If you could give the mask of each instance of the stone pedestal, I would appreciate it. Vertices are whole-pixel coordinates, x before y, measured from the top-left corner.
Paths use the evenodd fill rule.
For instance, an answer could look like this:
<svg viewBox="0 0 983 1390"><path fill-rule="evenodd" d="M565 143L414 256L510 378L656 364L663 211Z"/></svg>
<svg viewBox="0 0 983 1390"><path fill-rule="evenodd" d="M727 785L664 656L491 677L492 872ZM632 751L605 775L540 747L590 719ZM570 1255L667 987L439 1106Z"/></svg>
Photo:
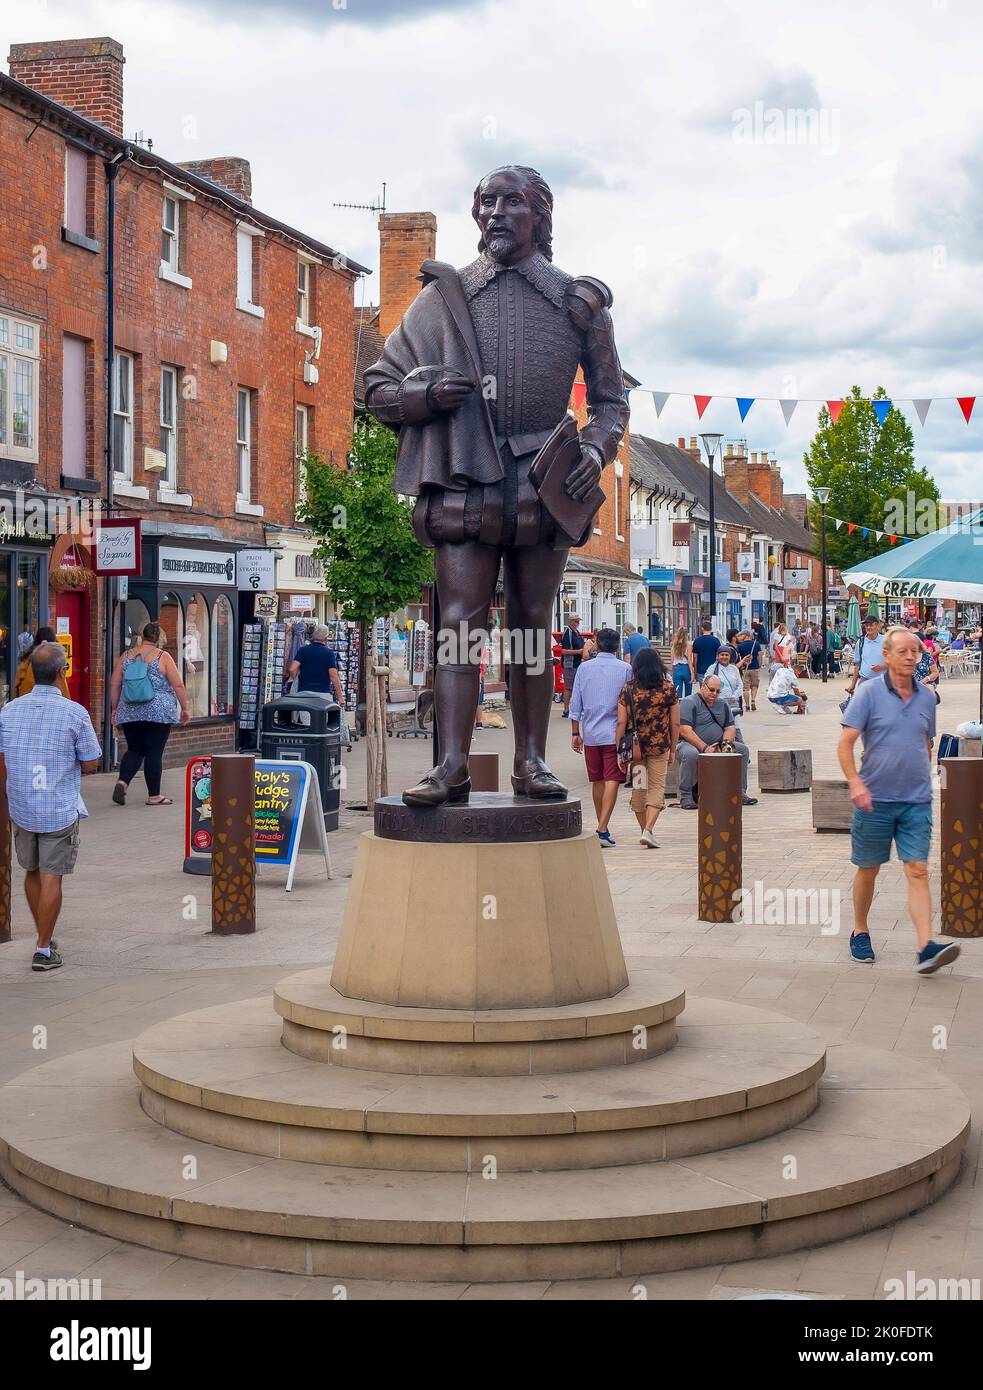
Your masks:
<svg viewBox="0 0 983 1390"><path fill-rule="evenodd" d="M812 818L813 826L817 833L832 832L850 832L852 821L853 808L850 796L848 783L843 779L816 779L812 785Z"/></svg>
<svg viewBox="0 0 983 1390"><path fill-rule="evenodd" d="M395 796L375 802L375 832L361 837L330 983L339 994L376 1003L436 1009L489 1009L555 1006L608 997L627 987L628 978L600 847L595 835L582 833L579 800L536 802L503 794L473 794L469 802L425 811L407 807Z"/></svg>

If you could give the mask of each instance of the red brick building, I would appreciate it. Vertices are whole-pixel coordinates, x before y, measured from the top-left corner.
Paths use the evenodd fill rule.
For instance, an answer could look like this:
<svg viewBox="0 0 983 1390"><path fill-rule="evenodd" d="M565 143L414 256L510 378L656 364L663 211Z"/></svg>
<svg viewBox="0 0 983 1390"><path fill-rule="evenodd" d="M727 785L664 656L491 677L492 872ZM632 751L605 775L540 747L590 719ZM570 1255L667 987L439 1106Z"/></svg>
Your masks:
<svg viewBox="0 0 983 1390"><path fill-rule="evenodd" d="M297 535L298 452L314 448L326 459L343 464L350 443L355 357L353 282L364 271L317 238L282 224L253 205L249 163L238 156L177 165L123 138L123 51L114 40L103 38L12 46L9 78L0 74L0 154L8 171L0 261L0 498L16 511L16 497L106 502L111 468L113 515L139 517L143 525L142 571L111 615L115 650L149 618L159 618L186 680L194 719L171 738L168 762L234 744L239 634L254 598L236 590L235 553ZM0 700L6 697L20 635L49 619L70 633L73 645L72 692L102 725L106 585L92 574L91 534L54 525L45 535L7 524L0 538Z"/></svg>

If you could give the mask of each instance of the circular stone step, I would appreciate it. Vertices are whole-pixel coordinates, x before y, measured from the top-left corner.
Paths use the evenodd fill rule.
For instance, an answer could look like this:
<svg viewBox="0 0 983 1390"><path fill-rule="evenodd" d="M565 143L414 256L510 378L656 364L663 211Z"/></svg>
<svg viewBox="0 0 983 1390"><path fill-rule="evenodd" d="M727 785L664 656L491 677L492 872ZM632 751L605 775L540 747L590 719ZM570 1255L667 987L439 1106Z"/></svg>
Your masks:
<svg viewBox="0 0 983 1390"><path fill-rule="evenodd" d="M825 1047L817 1034L792 1020L738 1003L697 1000L686 1012L680 1043L671 1053L644 1066L524 1076L414 1076L334 1067L296 1057L281 1046L278 1025L265 996L176 1018L150 1028L135 1041L132 1054L145 1112L162 1125L192 1138L260 1154L323 1163L410 1170L469 1171L580 1168L664 1160L731 1146L777 1132L805 1118L816 1105L816 1084L824 1069ZM741 1046L724 1048L714 1036L729 1028L740 1034Z"/></svg>
<svg viewBox="0 0 983 1390"><path fill-rule="evenodd" d="M77 1225L172 1253L227 1263L342 1278L485 1280L567 1279L642 1274L777 1254L856 1234L908 1215L941 1195L956 1176L969 1128L969 1107L964 1095L933 1068L893 1054L846 1046L829 1049L834 1082L821 1082L821 1104L810 1117L784 1133L746 1145L686 1159L570 1172L500 1173L486 1181L467 1173L401 1173L258 1157L188 1140L161 1128L141 1112L127 1045L111 1044L52 1061L22 1074L0 1091L0 1176L28 1201Z"/></svg>
<svg viewBox="0 0 983 1390"><path fill-rule="evenodd" d="M308 1059L350 1068L414 1074L507 1076L608 1067L650 1059L672 1047L676 1037L675 1021L685 1005L683 985L658 969L635 969L628 986L612 997L582 1003L532 1008L486 1010L413 1008L348 998L332 987L327 968L315 968L287 977L274 987L274 1008L283 1020L283 1047Z"/></svg>

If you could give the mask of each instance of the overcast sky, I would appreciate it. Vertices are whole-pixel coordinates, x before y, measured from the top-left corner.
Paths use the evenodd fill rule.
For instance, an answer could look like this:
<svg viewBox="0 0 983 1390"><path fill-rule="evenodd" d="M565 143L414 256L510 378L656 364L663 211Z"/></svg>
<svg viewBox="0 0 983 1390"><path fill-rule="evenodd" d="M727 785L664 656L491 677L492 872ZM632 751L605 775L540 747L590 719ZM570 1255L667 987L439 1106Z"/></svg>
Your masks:
<svg viewBox="0 0 983 1390"><path fill-rule="evenodd" d="M612 285L622 364L647 386L677 392L657 421L651 397L633 396L632 428L669 440L710 427L776 453L790 486L803 486L802 453L814 429L816 407L802 404L786 430L777 401L756 405L742 428L734 401L714 401L699 424L690 394L839 397L854 383L898 397L983 394L979 348L983 338L983 89L979 76L983 6L966 0L612 0L98 0L20 0L3 8L7 41L110 34L125 46L125 132L150 135L156 152L176 161L235 153L251 160L255 204L375 268L379 254L373 214L334 208L333 202L372 202L386 179L389 211L432 210L438 217L438 257L462 264L474 257L476 234L469 211L473 186L486 170L504 162L533 163L553 186L555 262L570 273L595 275ZM976 498L982 493L983 398L968 428L953 400L934 405L923 430L911 410L918 460L934 472L944 496ZM808 127L786 113L808 108L817 113ZM374 274L357 292L376 299Z"/></svg>

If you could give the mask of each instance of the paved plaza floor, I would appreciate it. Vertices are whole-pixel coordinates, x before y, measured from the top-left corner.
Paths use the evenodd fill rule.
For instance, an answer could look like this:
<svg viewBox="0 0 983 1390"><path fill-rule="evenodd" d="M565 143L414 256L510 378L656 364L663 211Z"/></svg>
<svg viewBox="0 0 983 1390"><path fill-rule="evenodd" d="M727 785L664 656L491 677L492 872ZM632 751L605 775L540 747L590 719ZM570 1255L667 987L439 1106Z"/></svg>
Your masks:
<svg viewBox="0 0 983 1390"><path fill-rule="evenodd" d="M966 941L956 966L924 979L913 972L915 938L905 912L905 884L897 862L883 869L871 921L877 963L852 963L847 945L851 929L849 836L813 832L809 794L765 794L744 813L744 882L748 888L827 890L827 920L711 925L696 918L696 816L670 805L657 826L658 851L641 848L625 794L610 827L618 844L604 855L628 961L656 958L693 993L757 1004L812 1024L831 1044L847 1040L897 1052L936 1067L963 1088L978 1114L983 1104L983 941ZM183 775L175 770L164 777L172 807L146 808L141 780L124 809L110 803L111 777L86 778L84 790L90 812L57 935L67 965L51 975L31 975L32 934L16 870L13 941L0 946L0 1083L35 1065L97 1044L131 1038L156 1021L197 1008L263 993L287 972L326 962L333 952L359 834L370 826L368 814L346 806L331 846L336 878L327 882L322 860L304 857L291 894L284 893L285 870L263 869L259 886L259 930L245 938L209 935L209 880L183 875ZM763 1289L823 1298L881 1299L890 1278L983 1278L983 1196L979 1189L979 1126L976 1122L958 1181L933 1207L894 1225L811 1251L644 1278L513 1285L413 1284L344 1280L349 1298L637 1298L642 1284L650 1298L730 1299ZM104 1298L336 1298L335 1281L221 1266L151 1251L82 1230L32 1208L0 1184L0 1275L100 1278ZM757 796L757 749L811 748L815 777L839 776L835 750L842 683L812 682L808 717L785 716L764 707L744 717L744 735L752 750L750 793ZM570 750L569 727L554 706L550 751L553 768L585 802L585 825L593 825L583 762ZM392 739L389 744L391 790L403 788L429 765L430 741ZM938 728L947 732L976 712L976 683L954 680L943 685ZM346 755L349 782L342 803L364 801L364 743ZM476 747L501 753L504 779L511 755L511 732L487 729L476 735ZM932 858L934 902L939 901L937 825Z"/></svg>

